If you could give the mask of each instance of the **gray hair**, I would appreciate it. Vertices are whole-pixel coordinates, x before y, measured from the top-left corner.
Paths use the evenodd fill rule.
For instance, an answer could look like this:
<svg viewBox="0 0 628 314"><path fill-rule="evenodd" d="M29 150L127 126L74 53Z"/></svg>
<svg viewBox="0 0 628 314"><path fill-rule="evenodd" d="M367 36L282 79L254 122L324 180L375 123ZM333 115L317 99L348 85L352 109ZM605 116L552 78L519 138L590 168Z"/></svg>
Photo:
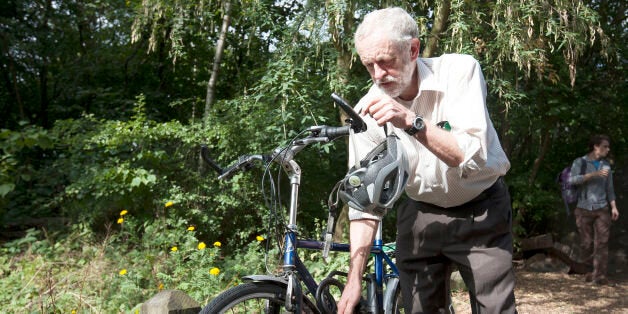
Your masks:
<svg viewBox="0 0 628 314"><path fill-rule="evenodd" d="M362 22L358 27L354 36L354 40L356 44L368 35L376 32L380 32L387 35L391 40L400 43L405 42L413 38L418 38L418 27L416 21L404 9L397 7L391 7L374 11L367 14Z"/></svg>

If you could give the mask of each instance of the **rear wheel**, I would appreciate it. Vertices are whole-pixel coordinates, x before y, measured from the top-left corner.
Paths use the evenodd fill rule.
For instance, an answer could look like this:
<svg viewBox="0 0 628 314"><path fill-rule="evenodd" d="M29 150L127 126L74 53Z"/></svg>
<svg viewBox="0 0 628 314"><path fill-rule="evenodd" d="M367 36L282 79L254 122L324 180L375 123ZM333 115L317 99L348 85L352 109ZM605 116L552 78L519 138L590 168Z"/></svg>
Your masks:
<svg viewBox="0 0 628 314"><path fill-rule="evenodd" d="M284 313L288 313L285 308L286 287L274 283L266 282L253 282L239 285L223 292L202 309L201 314L244 313L264 314L271 313L275 314ZM302 307L302 313L319 313L315 306L309 300L304 297Z"/></svg>

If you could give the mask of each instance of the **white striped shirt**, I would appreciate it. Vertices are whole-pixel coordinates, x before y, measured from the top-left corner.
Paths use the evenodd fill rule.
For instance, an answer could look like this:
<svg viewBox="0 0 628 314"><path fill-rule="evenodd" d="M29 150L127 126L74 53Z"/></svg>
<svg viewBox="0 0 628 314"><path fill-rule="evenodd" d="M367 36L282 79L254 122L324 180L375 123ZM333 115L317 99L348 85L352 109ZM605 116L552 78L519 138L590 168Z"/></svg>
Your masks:
<svg viewBox="0 0 628 314"><path fill-rule="evenodd" d="M509 170L510 164L502 148L489 116L486 105L486 85L479 63L470 55L449 54L434 58L417 58L419 77L419 92L413 101L395 100L405 105L434 124L443 121L447 121L460 149L464 152L464 161L457 167L450 167L438 158L413 137L408 135L402 130L388 124L388 132L394 131L400 138L409 160L410 173L405 191L409 198L446 208L461 205L475 198ZM372 118L365 115L364 119L368 127L367 131L351 136L349 146L349 168L364 157L379 143L385 140L384 128L378 126ZM377 219L381 218L350 208L349 215L351 220L364 218ZM383 92L374 84L366 96L356 105L355 110L359 111L368 97Z"/></svg>

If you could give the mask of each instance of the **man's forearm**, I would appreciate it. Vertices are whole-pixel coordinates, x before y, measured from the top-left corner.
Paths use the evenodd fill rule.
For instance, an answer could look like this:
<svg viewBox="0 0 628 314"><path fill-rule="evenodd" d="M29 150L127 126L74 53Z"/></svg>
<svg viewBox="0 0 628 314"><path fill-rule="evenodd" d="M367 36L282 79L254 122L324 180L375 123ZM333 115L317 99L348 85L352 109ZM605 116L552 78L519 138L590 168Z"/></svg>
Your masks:
<svg viewBox="0 0 628 314"><path fill-rule="evenodd" d="M350 268L348 276L348 282L360 283L365 269L367 260L370 254L370 250L377 228L379 222L375 220L365 219L353 220L350 224Z"/></svg>
<svg viewBox="0 0 628 314"><path fill-rule="evenodd" d="M457 167L464 161L464 152L460 149L454 136L449 132L444 131L428 122L425 128L425 132L416 133L415 138L437 157L450 167Z"/></svg>

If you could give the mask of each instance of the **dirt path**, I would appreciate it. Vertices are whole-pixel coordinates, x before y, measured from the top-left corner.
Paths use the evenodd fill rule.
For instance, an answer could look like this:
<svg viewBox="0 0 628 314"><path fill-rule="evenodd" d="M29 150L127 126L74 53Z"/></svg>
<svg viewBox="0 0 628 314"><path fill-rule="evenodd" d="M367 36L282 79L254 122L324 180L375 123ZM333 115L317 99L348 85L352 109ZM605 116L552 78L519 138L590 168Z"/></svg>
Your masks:
<svg viewBox="0 0 628 314"><path fill-rule="evenodd" d="M570 275L562 273L539 273L522 269L516 270L517 284L515 292L518 314L534 314L541 313L545 314L564 313L628 313L628 278L615 279L616 286L598 286L584 282L584 275ZM467 292L456 292L453 297L455 311L459 314L466 314L471 313Z"/></svg>

